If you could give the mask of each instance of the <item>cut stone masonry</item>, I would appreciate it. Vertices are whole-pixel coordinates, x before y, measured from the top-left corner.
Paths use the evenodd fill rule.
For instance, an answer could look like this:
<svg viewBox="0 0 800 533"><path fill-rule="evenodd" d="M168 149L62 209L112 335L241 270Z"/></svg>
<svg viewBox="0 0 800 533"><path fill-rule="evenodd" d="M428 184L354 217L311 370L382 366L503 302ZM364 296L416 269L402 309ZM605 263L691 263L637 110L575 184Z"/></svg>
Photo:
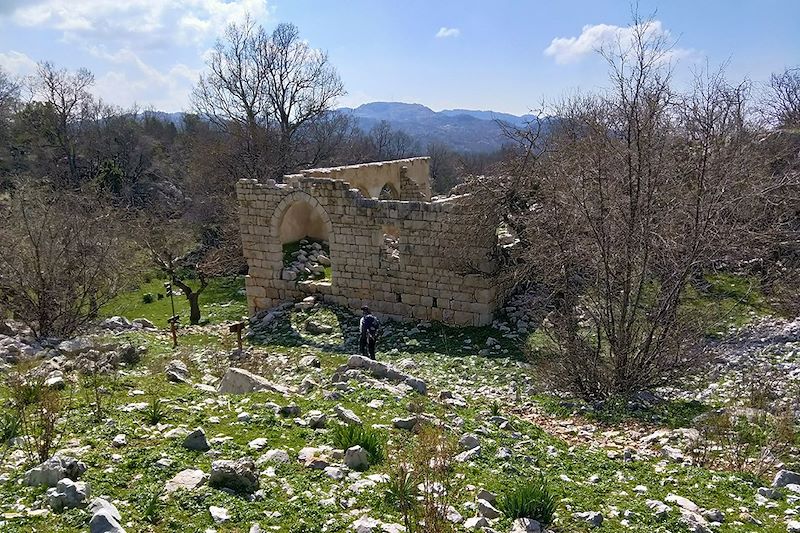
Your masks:
<svg viewBox="0 0 800 533"><path fill-rule="evenodd" d="M308 170L284 177L284 183L241 180L237 185L243 250L249 266L246 286L249 309L252 314L313 294L325 301L355 309L367 304L378 314L399 319L433 320L458 325L485 325L490 323L498 302L499 289L493 274L497 267L490 259L497 244L496 227L489 225L480 233L468 227L469 194L432 201L428 157L340 167ZM331 280L295 281L284 275L283 245L306 237L327 242L330 248ZM378 200L388 190L396 199Z"/></svg>

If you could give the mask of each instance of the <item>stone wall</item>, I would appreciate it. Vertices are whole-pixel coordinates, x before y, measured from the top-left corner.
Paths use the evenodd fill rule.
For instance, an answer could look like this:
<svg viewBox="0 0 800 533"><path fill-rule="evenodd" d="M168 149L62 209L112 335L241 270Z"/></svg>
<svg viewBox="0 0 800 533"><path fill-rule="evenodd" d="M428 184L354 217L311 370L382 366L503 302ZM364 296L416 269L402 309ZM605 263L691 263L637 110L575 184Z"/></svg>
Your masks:
<svg viewBox="0 0 800 533"><path fill-rule="evenodd" d="M431 194L429 163L429 158L425 157L414 158L337 167L312 169L302 171L298 174L287 177L289 182L304 177L314 177L327 178L344 181L360 191L364 197L378 198L384 186L389 185L399 196L399 200L430 200ZM400 173L405 171L405 186L403 185L404 178ZM402 192L405 187L406 192L405 197ZM413 185L416 185L417 191L413 190Z"/></svg>
<svg viewBox="0 0 800 533"><path fill-rule="evenodd" d="M411 196L430 198L429 179L420 184L409 166L427 169L427 158L394 162L308 171L316 176L297 175L287 176L287 183L277 184L272 181L262 184L252 180L242 180L237 184L244 254L250 267L246 282L248 302L251 313L270 308L282 302L296 300L310 294L319 295L323 300L356 309L366 304L379 314L396 318L411 318L440 321L460 325L484 325L490 323L497 304L498 289L491 274L495 267L488 259L497 241L494 227L488 227L477 239L474 229L468 228L465 215L470 207L470 197L466 195L437 201L378 200L364 197L350 182L337 178L354 175L363 184L372 183L374 187L386 177L397 176L397 190ZM329 241L332 275L331 281L293 281L283 278L283 245L302 234ZM366 169L378 172L379 177L368 178ZM465 264L464 256L472 258ZM319 177L315 174L338 177Z"/></svg>

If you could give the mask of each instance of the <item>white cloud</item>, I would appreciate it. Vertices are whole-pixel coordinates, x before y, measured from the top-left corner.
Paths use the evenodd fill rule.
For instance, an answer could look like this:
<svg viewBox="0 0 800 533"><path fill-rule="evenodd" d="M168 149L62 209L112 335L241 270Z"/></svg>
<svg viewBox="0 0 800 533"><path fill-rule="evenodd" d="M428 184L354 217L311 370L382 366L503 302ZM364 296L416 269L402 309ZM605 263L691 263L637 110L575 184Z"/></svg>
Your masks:
<svg viewBox="0 0 800 533"><path fill-rule="evenodd" d="M550 44L544 51L545 55L553 57L557 64L566 64L576 62L588 55L604 47L619 42L623 47L631 44L637 26L622 27L614 25L602 24L584 26L580 35L576 37L558 37L553 39ZM649 37L664 38L669 42L672 38L669 30L665 29L660 21L654 20L641 26ZM692 50L672 47L665 55L664 60L671 60L690 55Z"/></svg>
<svg viewBox="0 0 800 533"><path fill-rule="evenodd" d="M12 50L6 53L0 53L0 66L9 73L16 76L27 76L32 74L36 71L37 63L26 54Z"/></svg>
<svg viewBox="0 0 800 533"><path fill-rule="evenodd" d="M460 34L460 29L456 28L441 27L438 31L435 36L437 38L443 38L458 37Z"/></svg>
<svg viewBox="0 0 800 533"><path fill-rule="evenodd" d="M135 104L163 111L177 111L187 109L188 105L188 96L197 79L199 72L183 64L177 64L173 66L166 72L162 72L145 64L136 58L137 64L137 70L132 74L122 69L115 69L108 71L97 78L93 91L98 96L107 102L125 107L131 106Z"/></svg>
<svg viewBox="0 0 800 533"><path fill-rule="evenodd" d="M270 14L266 0L79 0L41 0L18 6L10 12L11 21L20 26L61 30L66 40L79 43L116 42L132 48L162 48L171 43L188 44L198 44L221 33L229 23L242 21L248 12L258 21Z"/></svg>

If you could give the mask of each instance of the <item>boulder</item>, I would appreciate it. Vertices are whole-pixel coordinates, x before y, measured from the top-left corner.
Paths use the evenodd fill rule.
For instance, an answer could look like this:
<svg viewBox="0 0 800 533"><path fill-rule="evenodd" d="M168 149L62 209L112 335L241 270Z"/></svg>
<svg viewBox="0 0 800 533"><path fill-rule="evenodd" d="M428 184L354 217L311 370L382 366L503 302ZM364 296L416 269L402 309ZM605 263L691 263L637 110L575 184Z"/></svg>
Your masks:
<svg viewBox="0 0 800 533"><path fill-rule="evenodd" d="M54 511L59 512L65 509L85 506L90 493L90 488L88 484L83 482L75 482L68 478L65 478L58 481L57 486L47 490L46 495L49 505Z"/></svg>
<svg viewBox="0 0 800 533"><path fill-rule="evenodd" d="M772 487L778 488L783 487L790 484L800 484L800 474L795 472L783 469L777 472L772 483Z"/></svg>
<svg viewBox="0 0 800 533"><path fill-rule="evenodd" d="M94 346L92 339L85 337L77 337L72 339L66 340L58 344L57 349L63 354L67 356L75 356L87 352L93 348Z"/></svg>
<svg viewBox="0 0 800 533"><path fill-rule="evenodd" d="M541 526L539 522L535 520L526 518L521 518L515 520L512 524L511 528L510 533L541 533Z"/></svg>
<svg viewBox="0 0 800 533"><path fill-rule="evenodd" d="M102 498L96 498L88 505L92 515L89 523L90 533L126 533L120 524L121 520L121 516L118 510L113 504Z"/></svg>
<svg viewBox="0 0 800 533"><path fill-rule="evenodd" d="M346 449L344 456L344 463L349 469L360 471L366 470L369 466L369 455L367 451L360 446L354 446Z"/></svg>
<svg viewBox="0 0 800 533"><path fill-rule="evenodd" d="M66 478L77 480L86 470L86 465L82 462L72 457L55 455L41 464L29 470L25 473L24 480L25 484L31 486L45 485L49 487L55 487L61 479Z"/></svg>
<svg viewBox="0 0 800 533"><path fill-rule="evenodd" d="M168 381L176 383L189 383L189 371L187 366L182 360L174 359L167 364L165 371Z"/></svg>
<svg viewBox="0 0 800 533"><path fill-rule="evenodd" d="M218 392L224 394L242 394L260 391L268 391L283 394L288 394L290 390L285 387L271 382L265 378L243 369L234 367L229 367L221 381L218 388Z"/></svg>
<svg viewBox="0 0 800 533"><path fill-rule="evenodd" d="M339 404L334 407L334 411L339 419L349 425L361 425L362 423L361 419L351 410L346 408Z"/></svg>
<svg viewBox="0 0 800 533"><path fill-rule="evenodd" d="M226 488L237 492L252 493L259 489L259 479L254 462L249 458L242 458L237 460L217 460L212 462L209 480L209 486L220 488Z"/></svg>
<svg viewBox="0 0 800 533"><path fill-rule="evenodd" d="M210 447L203 429L198 427L186 436L183 442L183 447L191 450L200 451L208 451Z"/></svg>

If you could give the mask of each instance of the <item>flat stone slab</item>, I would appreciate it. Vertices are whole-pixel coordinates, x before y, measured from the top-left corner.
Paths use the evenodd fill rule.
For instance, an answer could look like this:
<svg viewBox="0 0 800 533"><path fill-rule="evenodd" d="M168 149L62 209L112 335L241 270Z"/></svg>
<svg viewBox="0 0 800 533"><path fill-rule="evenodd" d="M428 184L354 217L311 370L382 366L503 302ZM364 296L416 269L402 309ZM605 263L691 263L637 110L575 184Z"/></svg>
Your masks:
<svg viewBox="0 0 800 533"><path fill-rule="evenodd" d="M234 367L229 367L219 385L218 392L224 394L243 394L260 391L268 391L283 394L289 394L291 390L286 387L278 384L275 384L263 377L243 369Z"/></svg>
<svg viewBox="0 0 800 533"><path fill-rule="evenodd" d="M172 479L167 481L164 491L165 496L170 494L178 490L182 489L190 491L195 489L202 485L206 480L206 475L202 470L196 469L186 469L176 474Z"/></svg>

